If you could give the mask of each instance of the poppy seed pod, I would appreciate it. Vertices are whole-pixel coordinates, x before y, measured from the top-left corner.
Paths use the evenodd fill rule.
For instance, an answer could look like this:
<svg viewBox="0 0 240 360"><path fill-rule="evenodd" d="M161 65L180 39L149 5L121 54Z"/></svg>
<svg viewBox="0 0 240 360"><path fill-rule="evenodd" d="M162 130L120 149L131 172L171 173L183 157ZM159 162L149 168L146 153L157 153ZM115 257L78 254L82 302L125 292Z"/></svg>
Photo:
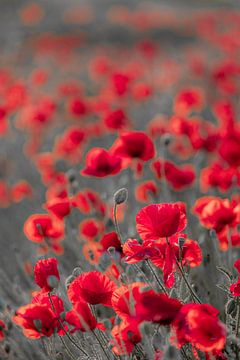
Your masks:
<svg viewBox="0 0 240 360"><path fill-rule="evenodd" d="M127 200L128 196L128 192L126 188L122 188L118 190L117 190L114 195L114 203L118 205L123 203Z"/></svg>

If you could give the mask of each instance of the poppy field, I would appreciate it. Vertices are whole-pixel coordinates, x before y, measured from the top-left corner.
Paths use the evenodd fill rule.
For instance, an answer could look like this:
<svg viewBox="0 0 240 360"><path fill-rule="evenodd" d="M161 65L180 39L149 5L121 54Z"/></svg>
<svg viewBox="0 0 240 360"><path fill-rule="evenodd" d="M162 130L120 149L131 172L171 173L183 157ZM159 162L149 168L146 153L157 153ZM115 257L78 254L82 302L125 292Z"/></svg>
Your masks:
<svg viewBox="0 0 240 360"><path fill-rule="evenodd" d="M172 4L155 1L119 1L101 0L78 1L52 0L9 2L4 0L0 7L0 38L2 45L0 61L0 268L0 360L208 360L240 360L240 49L240 10L237 5L225 6L223 1L199 4Z"/></svg>

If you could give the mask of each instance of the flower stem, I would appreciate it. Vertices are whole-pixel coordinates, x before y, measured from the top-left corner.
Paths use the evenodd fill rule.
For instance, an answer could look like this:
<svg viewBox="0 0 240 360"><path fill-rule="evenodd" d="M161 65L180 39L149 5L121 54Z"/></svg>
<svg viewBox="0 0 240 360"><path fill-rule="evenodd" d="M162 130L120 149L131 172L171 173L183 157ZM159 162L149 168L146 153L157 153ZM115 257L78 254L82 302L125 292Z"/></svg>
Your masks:
<svg viewBox="0 0 240 360"><path fill-rule="evenodd" d="M235 334L237 338L239 333L240 317L240 309L239 298L237 298L237 314L236 323Z"/></svg>
<svg viewBox="0 0 240 360"><path fill-rule="evenodd" d="M92 331L92 332L100 346L105 355L107 359L111 359L110 358L108 354L105 349L104 345L102 343L101 339L100 339L95 331Z"/></svg>
<svg viewBox="0 0 240 360"><path fill-rule="evenodd" d="M75 342L66 330L63 325L60 319L59 318L58 316L57 319L57 320L61 328L64 332L67 337L72 344L86 356L88 357L88 354ZM51 296L51 295L50 291L48 294L49 298L52 308L56 315L57 315L56 312Z"/></svg>
<svg viewBox="0 0 240 360"><path fill-rule="evenodd" d="M122 245L123 243L123 241L120 230L118 223L117 216L117 203L114 203L114 223L115 229L119 238L119 239L121 243Z"/></svg>
<svg viewBox="0 0 240 360"><path fill-rule="evenodd" d="M166 294L167 294L167 292L160 280L156 274L154 269L151 264L149 260L147 259L146 261L151 272L153 276L157 282L162 291Z"/></svg>
<svg viewBox="0 0 240 360"><path fill-rule="evenodd" d="M176 263L179 270L181 274L184 281L185 281L186 285L188 288L194 300L195 299L200 305L201 303L201 301L192 288L188 281L188 279L187 279L183 270L177 259L176 258Z"/></svg>

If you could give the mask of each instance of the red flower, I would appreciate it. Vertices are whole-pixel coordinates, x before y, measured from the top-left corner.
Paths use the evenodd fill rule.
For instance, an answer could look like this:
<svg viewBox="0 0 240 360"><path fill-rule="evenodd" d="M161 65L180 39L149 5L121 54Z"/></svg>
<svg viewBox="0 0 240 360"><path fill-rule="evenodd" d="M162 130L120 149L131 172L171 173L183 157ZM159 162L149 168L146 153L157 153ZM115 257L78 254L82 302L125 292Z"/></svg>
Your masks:
<svg viewBox="0 0 240 360"><path fill-rule="evenodd" d="M174 105L174 109L177 114L180 115L185 115L192 111L193 110L200 110L204 103L203 94L201 90L196 88L197 89L192 88L194 89L187 89L183 90L177 94Z"/></svg>
<svg viewBox="0 0 240 360"><path fill-rule="evenodd" d="M200 265L202 261L202 254L201 249L196 241L190 239L186 239L186 234L179 234L178 236L174 235L168 239L168 243L165 241L160 241L155 244L155 249L158 249L158 254L151 257L150 259L155 266L161 268L163 272L163 276L165 285L169 288L173 286L175 282L174 273L177 269L176 261L180 261L180 257L183 266L195 267ZM184 239L184 244L180 249L179 240L180 237Z"/></svg>
<svg viewBox="0 0 240 360"><path fill-rule="evenodd" d="M180 347L186 343L191 343L195 347L200 350L205 352L209 352L217 350L222 350L224 347L226 339L226 331L224 325L217 319L218 310L211 306L207 304L187 304L182 307L177 316L173 324L173 327L176 333L177 343L179 347Z"/></svg>
<svg viewBox="0 0 240 360"><path fill-rule="evenodd" d="M115 325L112 330L111 333L113 340L112 339L111 343L113 346L112 351L117 355L123 355L130 354L133 350L135 346L135 344L139 343L141 340L141 335L139 330L139 326L138 322L130 320L132 321L128 322L127 320L123 320L120 324L121 325Z"/></svg>
<svg viewBox="0 0 240 360"><path fill-rule="evenodd" d="M103 250L103 251L107 251L109 247L113 247L120 253L122 253L122 246L117 234L114 230L113 232L108 233L103 236L100 241L101 246L102 244Z"/></svg>
<svg viewBox="0 0 240 360"><path fill-rule="evenodd" d="M115 289L115 284L105 275L97 271L93 271L85 273L78 276L70 285L68 289L68 296L71 302L75 303L81 300L93 305L98 304L102 304L107 306L111 306L111 298L112 294Z"/></svg>
<svg viewBox="0 0 240 360"><path fill-rule="evenodd" d="M221 163L215 162L209 166L203 169L202 168L200 182L202 191L207 192L209 189L209 187L215 187L221 191L225 192L226 191L231 188L231 187L234 183L234 180L237 174L236 170L234 168L224 167Z"/></svg>
<svg viewBox="0 0 240 360"><path fill-rule="evenodd" d="M228 199L223 199L216 197L204 197L197 200L193 208L193 212L198 215L203 226L209 229L214 229L218 234L222 231L228 226L232 227L236 225L236 214L233 207Z"/></svg>
<svg viewBox="0 0 240 360"><path fill-rule="evenodd" d="M44 214L34 214L29 217L26 221L24 225L24 232L27 238L32 241L37 243L41 243L44 242L44 239L51 239L58 240L62 238L64 234L64 230L62 222L52 218L50 215Z"/></svg>
<svg viewBox="0 0 240 360"><path fill-rule="evenodd" d="M122 109L115 109L117 110L112 110L107 113L104 118L104 122L107 127L108 128L112 130L119 130L125 127L127 127L126 126L128 122L126 115Z"/></svg>
<svg viewBox="0 0 240 360"><path fill-rule="evenodd" d="M88 111L88 107L86 103L81 98L77 97L70 100L68 106L69 111L74 117L78 118L82 117L86 115Z"/></svg>
<svg viewBox="0 0 240 360"><path fill-rule="evenodd" d="M58 263L56 258L47 258L49 259L38 260L34 268L34 273L35 277L34 279L36 284L41 288L46 291L50 291L54 288L53 284L55 285L59 280L60 282L60 276L58 270L58 266L57 268Z"/></svg>
<svg viewBox="0 0 240 360"><path fill-rule="evenodd" d="M155 247L155 243L153 241L147 240L142 244L139 243L138 240L134 239L129 239L124 243L123 248L123 253L125 257L124 259L126 263L133 264L138 262L155 256L157 257L159 253L159 250Z"/></svg>
<svg viewBox="0 0 240 360"><path fill-rule="evenodd" d="M24 180L20 180L22 181L18 181L11 189L11 200L17 203L21 201L26 197L31 197L33 192L32 189L31 185L26 181Z"/></svg>
<svg viewBox="0 0 240 360"><path fill-rule="evenodd" d="M185 207L184 203L180 203L153 204L145 207L140 210L136 217L137 226L137 230L143 240L157 240L160 238L172 236L176 233L181 231L185 228L187 223Z"/></svg>
<svg viewBox="0 0 240 360"><path fill-rule="evenodd" d="M89 240L93 240L98 236L104 231L104 223L93 218L89 219L86 219L81 222L79 227L80 235L86 239Z"/></svg>
<svg viewBox="0 0 240 360"><path fill-rule="evenodd" d="M123 285L115 290L112 295L112 307L119 317L126 320L130 318L135 318L135 307L137 299L140 293L141 289L148 285L148 284L141 282L135 282L128 285Z"/></svg>
<svg viewBox="0 0 240 360"><path fill-rule="evenodd" d="M157 193L157 187L155 182L150 180L148 181L146 181L138 185L135 190L135 196L138 201L143 202L148 202L152 200L152 198L156 197Z"/></svg>
<svg viewBox="0 0 240 360"><path fill-rule="evenodd" d="M69 202L68 198L56 198L49 201L45 204L45 208L51 213L61 220L65 217L70 214L71 210L70 201Z"/></svg>
<svg viewBox="0 0 240 360"><path fill-rule="evenodd" d="M136 307L136 314L137 318L141 321L149 321L162 324L163 325L168 325L172 323L175 319L182 306L179 300L170 298L169 296L162 293L157 293L152 290L148 290L140 293L137 298Z"/></svg>
<svg viewBox="0 0 240 360"><path fill-rule="evenodd" d="M114 156L116 155L112 154L106 150L101 148L92 148L88 153L86 157L86 166L81 172L82 175L92 176L99 177L103 177L113 175L115 175L120 172L122 167L121 164L121 160L119 156Z"/></svg>
<svg viewBox="0 0 240 360"><path fill-rule="evenodd" d="M240 145L239 141L240 133L236 131L229 134L222 138L219 148L219 155L231 166L235 167L239 167L240 165Z"/></svg>
<svg viewBox="0 0 240 360"><path fill-rule="evenodd" d="M122 73L114 73L111 77L112 86L115 93L119 96L123 96L128 90L130 80L129 76L126 75Z"/></svg>
<svg viewBox="0 0 240 360"><path fill-rule="evenodd" d="M64 311L64 304L62 299L56 295L51 294L51 296L43 289L42 291L38 292L39 293L34 292L32 302L34 304L39 304L48 306L49 309L51 309L58 319ZM64 334L64 330L63 333L62 333L60 329L59 328L60 333L61 333Z"/></svg>
<svg viewBox="0 0 240 360"><path fill-rule="evenodd" d="M116 140L111 149L111 153L122 158L124 166L128 166L134 158L140 160L147 161L153 158L155 154L155 150L154 145L151 139L143 132L132 131L134 132L126 132L120 135L120 137Z"/></svg>
<svg viewBox="0 0 240 360"><path fill-rule="evenodd" d="M65 318L68 323L73 326L73 329L69 332L73 333L79 330L83 332L90 331L94 330L96 328L97 324L96 318L93 315L88 304L86 302L79 300L79 301L75 303L73 308L69 311L66 314Z"/></svg>
<svg viewBox="0 0 240 360"><path fill-rule="evenodd" d="M85 132L77 127L72 127L68 129L67 129L62 136L56 139L55 143L54 152L57 156L58 157L69 160L73 164L78 162L81 158L82 148L83 141L85 140L86 134Z"/></svg>
<svg viewBox="0 0 240 360"><path fill-rule="evenodd" d="M49 306L37 303L29 304L25 306L20 307L17 311L15 316L13 317L13 321L18 325L23 328L23 332L26 337L33 339L37 339L43 336L50 337L56 331L54 330L59 330L58 326L58 322L56 316L53 311L49 307Z"/></svg>

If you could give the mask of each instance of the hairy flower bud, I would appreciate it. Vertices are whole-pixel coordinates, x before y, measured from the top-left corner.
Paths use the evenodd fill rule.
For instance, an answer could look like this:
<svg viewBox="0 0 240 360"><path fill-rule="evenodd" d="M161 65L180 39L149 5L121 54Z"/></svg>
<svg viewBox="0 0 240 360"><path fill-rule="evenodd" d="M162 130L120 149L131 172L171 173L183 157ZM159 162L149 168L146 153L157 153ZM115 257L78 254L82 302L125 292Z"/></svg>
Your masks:
<svg viewBox="0 0 240 360"><path fill-rule="evenodd" d="M114 203L118 205L123 203L127 200L128 194L128 192L126 188L122 188L118 190L117 190L114 195Z"/></svg>

